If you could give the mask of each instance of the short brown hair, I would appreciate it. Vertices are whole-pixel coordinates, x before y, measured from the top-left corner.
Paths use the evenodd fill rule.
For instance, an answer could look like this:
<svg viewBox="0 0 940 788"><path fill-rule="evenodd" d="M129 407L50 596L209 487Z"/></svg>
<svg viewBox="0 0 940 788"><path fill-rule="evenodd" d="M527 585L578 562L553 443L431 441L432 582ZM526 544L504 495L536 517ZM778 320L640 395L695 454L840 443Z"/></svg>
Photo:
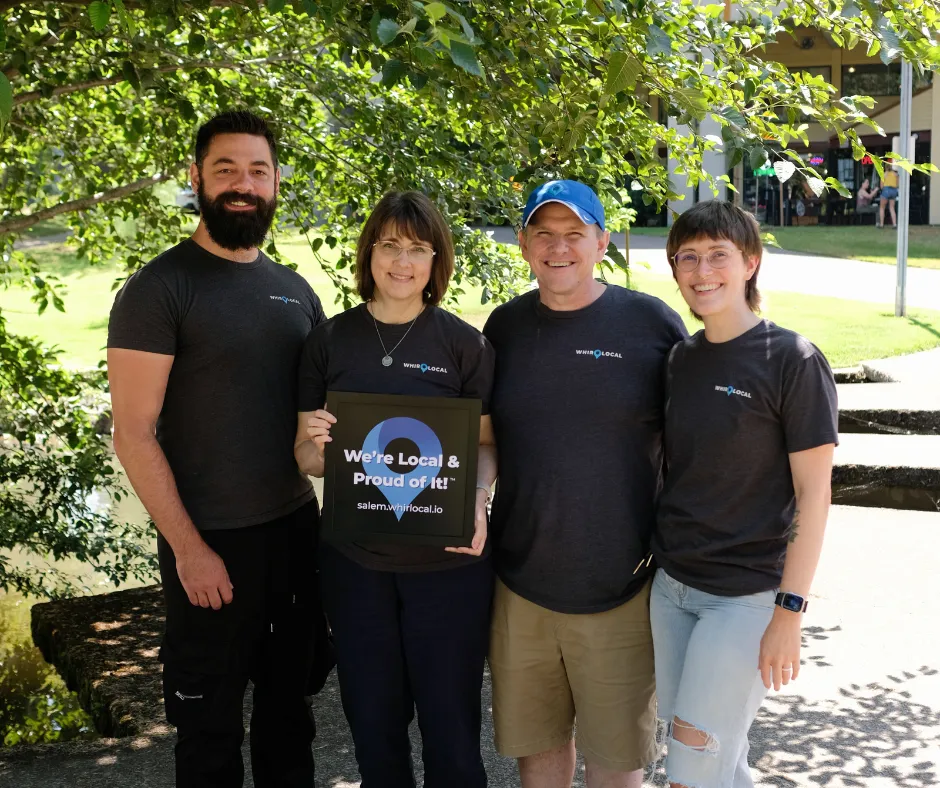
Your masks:
<svg viewBox="0 0 940 788"><path fill-rule="evenodd" d="M745 295L748 306L756 314L760 311L761 296L757 284L763 250L759 225L754 216L730 202L716 200L699 203L678 216L669 233L666 245L666 251L674 278L677 274L674 256L685 242L702 238L728 240L737 246L747 258L757 256L758 263L753 275L745 284ZM694 317L701 318L693 312Z"/></svg>
<svg viewBox="0 0 940 788"><path fill-rule="evenodd" d="M264 137L268 145L274 168L278 167L277 143L274 132L266 121L260 117L248 111L231 111L217 115L198 128L195 146L195 162L201 168L212 140L215 136L223 134L245 134Z"/></svg>
<svg viewBox="0 0 940 788"><path fill-rule="evenodd" d="M374 244L379 240L384 229L389 225L394 226L398 232L411 238L429 244L436 252L433 258L430 278L424 292L424 302L436 306L444 297L454 270L455 257L451 233L438 208L425 194L416 191L400 192L394 191L386 194L375 207L364 225L357 244L356 257L356 282L359 295L366 302L373 297L375 282L371 269L371 256Z"/></svg>

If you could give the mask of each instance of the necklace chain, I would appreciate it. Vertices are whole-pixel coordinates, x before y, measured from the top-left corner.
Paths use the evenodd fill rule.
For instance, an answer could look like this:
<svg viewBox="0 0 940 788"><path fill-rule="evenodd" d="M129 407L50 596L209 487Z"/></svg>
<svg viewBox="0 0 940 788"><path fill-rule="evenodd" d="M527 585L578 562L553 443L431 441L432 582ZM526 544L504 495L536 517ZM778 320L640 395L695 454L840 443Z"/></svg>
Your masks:
<svg viewBox="0 0 940 788"><path fill-rule="evenodd" d="M419 316L423 311L424 307L423 304L421 309L409 325L403 336L401 338L390 351L386 349L380 333L378 327L377 321L373 313L367 306L367 310L372 318L376 333L381 345L384 355L382 359L382 365L388 367L393 363L392 355L405 339L411 330Z"/></svg>

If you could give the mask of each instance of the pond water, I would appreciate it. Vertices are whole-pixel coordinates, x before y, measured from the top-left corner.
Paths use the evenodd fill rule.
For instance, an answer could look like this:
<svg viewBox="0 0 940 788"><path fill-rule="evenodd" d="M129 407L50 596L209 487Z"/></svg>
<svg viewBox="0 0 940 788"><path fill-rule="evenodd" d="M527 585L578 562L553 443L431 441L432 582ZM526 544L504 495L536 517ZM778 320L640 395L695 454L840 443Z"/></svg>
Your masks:
<svg viewBox="0 0 940 788"><path fill-rule="evenodd" d="M76 739L90 739L98 737L90 716L81 707L77 695L69 690L55 668L46 662L32 640L30 625L30 610L34 604L43 600L26 597L14 592L7 593L0 591L0 746L12 746L22 743L60 742ZM85 564L68 560L56 563L57 567L76 577L81 577L94 593L104 593L116 589ZM147 517L136 496L130 495L115 508L115 516L129 521L145 522ZM11 563L28 560L36 563L35 557L24 559L12 555ZM128 588L141 583L128 583L121 588Z"/></svg>
<svg viewBox="0 0 940 788"><path fill-rule="evenodd" d="M14 593L0 594L0 740L5 747L23 743L38 743L93 738L97 736L90 717L80 706L77 696L69 691L55 669L44 660L39 650L33 643L30 632L30 608L35 601Z"/></svg>

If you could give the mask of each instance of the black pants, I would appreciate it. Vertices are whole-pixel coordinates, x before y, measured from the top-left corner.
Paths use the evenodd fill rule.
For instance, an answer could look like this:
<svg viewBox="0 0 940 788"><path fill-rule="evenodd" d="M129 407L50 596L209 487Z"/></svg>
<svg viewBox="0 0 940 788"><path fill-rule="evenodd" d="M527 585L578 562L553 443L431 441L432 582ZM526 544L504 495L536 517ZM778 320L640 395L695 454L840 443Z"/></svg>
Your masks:
<svg viewBox="0 0 940 788"><path fill-rule="evenodd" d="M316 650L316 624L323 616L316 573L317 507L313 501L289 515L266 524L239 529L202 532L203 539L222 557L234 588L232 602L218 611L191 605L179 580L172 551L164 539L157 540L166 604L166 632L161 650L166 718L177 729L176 778L178 788L234 788L242 786L243 701L249 678L254 684L250 742L252 772L257 788L314 787L313 739L316 731L307 694Z"/></svg>
<svg viewBox="0 0 940 788"><path fill-rule="evenodd" d="M448 570L407 573L376 571L364 568L326 544L321 548L321 580L326 608L333 634L343 707L352 732L363 788L411 788L415 786L408 729L416 708L422 738L425 788L483 788L487 781L480 751L482 678L489 637L489 622L494 579L491 559Z"/></svg>

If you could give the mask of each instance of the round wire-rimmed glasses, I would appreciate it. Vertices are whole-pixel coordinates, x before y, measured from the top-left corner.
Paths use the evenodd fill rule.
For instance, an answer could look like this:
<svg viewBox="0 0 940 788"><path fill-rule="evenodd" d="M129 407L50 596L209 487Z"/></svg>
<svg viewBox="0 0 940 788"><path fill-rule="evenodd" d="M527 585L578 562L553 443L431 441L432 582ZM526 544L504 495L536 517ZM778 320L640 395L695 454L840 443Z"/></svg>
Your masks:
<svg viewBox="0 0 940 788"><path fill-rule="evenodd" d="M408 248L404 248L394 242L388 241L380 241L373 244L373 248L391 259L396 260L404 253L406 258L418 263L426 263L431 261L436 254L436 251L426 246L418 245Z"/></svg>
<svg viewBox="0 0 940 788"><path fill-rule="evenodd" d="M676 253L672 259L677 269L683 272L690 273L697 269L702 259L707 260L710 266L715 269L722 269L728 266L733 257L733 251L722 249L717 249L707 254L700 255L693 251L685 251Z"/></svg>

